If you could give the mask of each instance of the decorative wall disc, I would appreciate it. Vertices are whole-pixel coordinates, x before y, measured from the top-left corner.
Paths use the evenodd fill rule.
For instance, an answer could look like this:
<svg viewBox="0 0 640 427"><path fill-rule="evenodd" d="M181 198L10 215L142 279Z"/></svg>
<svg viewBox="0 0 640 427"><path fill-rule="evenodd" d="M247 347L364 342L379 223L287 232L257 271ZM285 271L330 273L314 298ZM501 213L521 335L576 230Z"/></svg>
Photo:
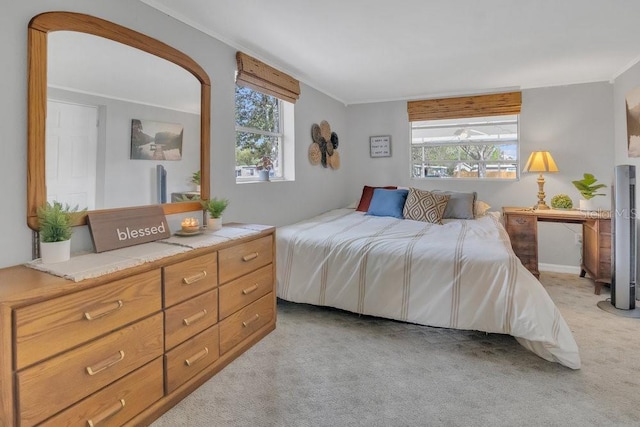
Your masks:
<svg viewBox="0 0 640 427"><path fill-rule="evenodd" d="M331 168L335 170L339 169L340 165L340 158L339 153L336 149L331 156L327 158L329 164Z"/></svg>
<svg viewBox="0 0 640 427"><path fill-rule="evenodd" d="M329 141L328 140L325 144L325 149L327 153L327 155L331 156L333 154L334 150L333 144Z"/></svg>
<svg viewBox="0 0 640 427"><path fill-rule="evenodd" d="M339 145L339 140L338 136L335 132L331 132L331 136L330 140L334 149L337 149Z"/></svg>
<svg viewBox="0 0 640 427"><path fill-rule="evenodd" d="M312 141L319 144L320 143L321 133L321 129L319 125L315 123L311 126L311 131Z"/></svg>
<svg viewBox="0 0 640 427"><path fill-rule="evenodd" d="M309 147L308 154L309 160L312 165L318 165L321 161L322 154L320 148L318 144L314 142L312 142Z"/></svg>
<svg viewBox="0 0 640 427"><path fill-rule="evenodd" d="M320 124L321 135L326 141L330 141L331 139L331 130L330 125L326 120L322 120Z"/></svg>

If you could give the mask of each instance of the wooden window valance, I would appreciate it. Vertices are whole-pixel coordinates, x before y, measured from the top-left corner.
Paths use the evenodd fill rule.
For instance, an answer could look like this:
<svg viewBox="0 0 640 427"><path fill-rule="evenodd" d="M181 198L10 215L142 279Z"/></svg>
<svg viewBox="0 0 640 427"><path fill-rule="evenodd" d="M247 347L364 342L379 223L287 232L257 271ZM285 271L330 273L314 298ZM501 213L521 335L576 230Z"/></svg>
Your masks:
<svg viewBox="0 0 640 427"><path fill-rule="evenodd" d="M419 121L473 117L519 114L521 109L521 92L510 92L496 94L424 100L413 101L409 101L407 105L407 109L410 122Z"/></svg>
<svg viewBox="0 0 640 427"><path fill-rule="evenodd" d="M248 55L238 51L236 55L237 65L237 69L236 84L249 87L260 92L268 94L289 102L295 103L300 94L300 85L298 80Z"/></svg>

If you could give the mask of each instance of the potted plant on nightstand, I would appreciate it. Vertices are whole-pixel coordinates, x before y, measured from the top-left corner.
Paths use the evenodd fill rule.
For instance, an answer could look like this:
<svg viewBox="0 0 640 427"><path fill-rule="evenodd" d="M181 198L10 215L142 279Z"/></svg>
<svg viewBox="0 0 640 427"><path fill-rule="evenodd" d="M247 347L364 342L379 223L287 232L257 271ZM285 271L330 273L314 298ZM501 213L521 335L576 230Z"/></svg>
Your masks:
<svg viewBox="0 0 640 427"><path fill-rule="evenodd" d="M596 192L600 189L607 186L603 184L596 184L597 180L591 173L584 173L582 180L578 180L572 181L573 185L578 189L583 198L579 200L579 210L586 211L595 210L591 200L596 196L604 196L605 194Z"/></svg>
<svg viewBox="0 0 640 427"><path fill-rule="evenodd" d="M272 159L268 156L263 156L260 162L256 167L258 171L259 181L270 181L269 175L270 171L273 167Z"/></svg>
<svg viewBox="0 0 640 427"><path fill-rule="evenodd" d="M78 211L78 207L71 208L67 205L63 206L60 202L53 201L40 207L37 212L40 228L39 232L40 236L40 253L42 262L46 264L67 261L70 257L70 240L72 233L72 225L75 217L86 210Z"/></svg>
<svg viewBox="0 0 640 427"><path fill-rule="evenodd" d="M212 231L218 230L222 228L222 221L221 216L224 211L230 202L226 199L213 198L209 200L205 200L201 201L203 208L208 212L209 216L207 223L207 229Z"/></svg>

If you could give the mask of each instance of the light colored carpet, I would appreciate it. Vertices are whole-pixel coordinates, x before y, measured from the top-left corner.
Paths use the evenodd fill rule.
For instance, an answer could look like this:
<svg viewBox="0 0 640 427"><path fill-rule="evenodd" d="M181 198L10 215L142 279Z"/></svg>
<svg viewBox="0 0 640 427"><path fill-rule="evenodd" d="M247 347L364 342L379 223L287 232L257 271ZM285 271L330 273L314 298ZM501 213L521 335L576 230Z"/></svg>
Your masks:
<svg viewBox="0 0 640 427"><path fill-rule="evenodd" d="M541 280L571 328L581 351L582 369L576 371L545 361L524 349L511 336L433 328L356 315L336 310L279 301L277 329L155 422L152 426L423 426L640 426L640 320L615 316L598 309L595 303L609 297L607 287L600 296L594 295L592 280L566 274L542 273Z"/></svg>

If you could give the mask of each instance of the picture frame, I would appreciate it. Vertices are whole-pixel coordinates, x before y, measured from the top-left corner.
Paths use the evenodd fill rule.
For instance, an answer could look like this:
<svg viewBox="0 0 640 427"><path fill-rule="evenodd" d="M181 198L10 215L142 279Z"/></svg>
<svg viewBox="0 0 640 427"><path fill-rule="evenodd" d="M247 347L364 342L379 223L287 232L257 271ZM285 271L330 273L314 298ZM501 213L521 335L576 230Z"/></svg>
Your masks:
<svg viewBox="0 0 640 427"><path fill-rule="evenodd" d="M370 144L370 157L373 158L387 157L391 157L391 135L380 135L378 136L370 136L369 140Z"/></svg>
<svg viewBox="0 0 640 427"><path fill-rule="evenodd" d="M131 144L130 159L135 160L163 160L178 161L182 159L182 148L184 127L180 124L160 122L135 118L131 120Z"/></svg>

